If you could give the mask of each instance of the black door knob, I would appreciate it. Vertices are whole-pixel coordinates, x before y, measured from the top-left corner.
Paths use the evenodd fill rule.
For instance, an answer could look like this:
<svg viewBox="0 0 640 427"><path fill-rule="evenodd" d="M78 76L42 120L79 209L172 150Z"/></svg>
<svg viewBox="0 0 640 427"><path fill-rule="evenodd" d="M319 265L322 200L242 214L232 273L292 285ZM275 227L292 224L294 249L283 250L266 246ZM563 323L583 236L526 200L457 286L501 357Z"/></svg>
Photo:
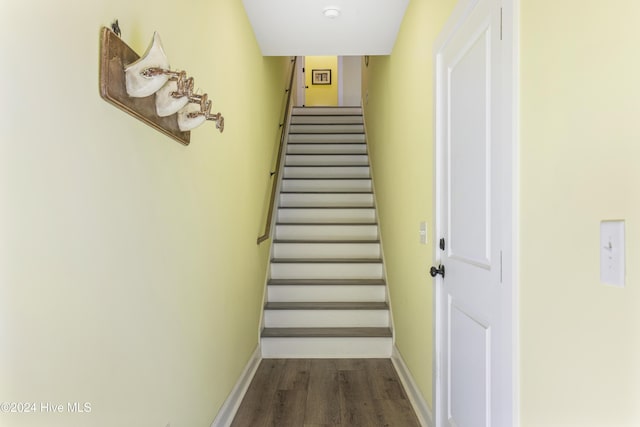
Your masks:
<svg viewBox="0 0 640 427"><path fill-rule="evenodd" d="M438 269L434 266L432 266L430 270L430 274L432 277L436 277L438 274L442 275L443 279L445 276L445 269L444 265L439 265Z"/></svg>

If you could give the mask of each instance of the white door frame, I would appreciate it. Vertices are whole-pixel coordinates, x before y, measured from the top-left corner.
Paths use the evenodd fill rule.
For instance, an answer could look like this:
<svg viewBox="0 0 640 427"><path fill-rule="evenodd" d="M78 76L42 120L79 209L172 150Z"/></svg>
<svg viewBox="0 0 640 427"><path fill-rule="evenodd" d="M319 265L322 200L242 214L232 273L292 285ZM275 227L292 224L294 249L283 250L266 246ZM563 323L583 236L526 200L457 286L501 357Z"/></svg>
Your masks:
<svg viewBox="0 0 640 427"><path fill-rule="evenodd" d="M511 353L511 366L507 367L511 378L512 395L510 420L507 425L517 427L519 423L519 345L518 282L517 253L518 243L519 163L518 159L519 75L519 0L502 0L502 53L503 62L501 71L503 88L506 95L500 112L504 118L501 132L508 144L503 144L502 157L504 165L502 179L503 185L504 203L502 207L505 217L511 219L503 224L503 285L510 290L511 348L504 349ZM438 246L440 236L444 235L439 209L441 197L443 177L440 165L443 160L442 135L440 121L444 113L442 104L440 54L458 28L470 14L479 0L459 0L457 5L434 45L434 86L435 90L434 163L435 173L434 206L435 230L433 265L439 265L440 250ZM442 304L442 280L440 276L435 280L434 295L434 343L433 366L433 406L435 427L444 427L446 419L439 409L442 398L444 377L441 372L442 360L443 333L439 320L444 308Z"/></svg>
<svg viewBox="0 0 640 427"><path fill-rule="evenodd" d="M305 105L306 91L305 72L303 71L305 68L305 56L298 56L296 62L297 66L296 75L296 82L297 88L296 92L297 96L295 102L295 106L301 106Z"/></svg>
<svg viewBox="0 0 640 427"><path fill-rule="evenodd" d="M338 87L338 106L343 106L344 102L344 88L343 71L342 73L343 67L343 56L337 56L337 71L338 77L337 75Z"/></svg>

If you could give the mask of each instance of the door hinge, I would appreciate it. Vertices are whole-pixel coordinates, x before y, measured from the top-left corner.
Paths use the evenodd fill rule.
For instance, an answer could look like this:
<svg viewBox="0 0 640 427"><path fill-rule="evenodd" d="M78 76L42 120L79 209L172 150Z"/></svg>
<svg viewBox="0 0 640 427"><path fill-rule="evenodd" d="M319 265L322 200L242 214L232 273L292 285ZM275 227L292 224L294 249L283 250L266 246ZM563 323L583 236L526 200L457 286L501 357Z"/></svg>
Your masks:
<svg viewBox="0 0 640 427"><path fill-rule="evenodd" d="M445 249L445 239L443 238L441 238L439 242L439 247L443 252Z"/></svg>
<svg viewBox="0 0 640 427"><path fill-rule="evenodd" d="M500 11L500 41L504 40L503 39L503 9L501 6Z"/></svg>
<svg viewBox="0 0 640 427"><path fill-rule="evenodd" d="M305 67L303 67L302 70L303 74L305 71Z"/></svg>

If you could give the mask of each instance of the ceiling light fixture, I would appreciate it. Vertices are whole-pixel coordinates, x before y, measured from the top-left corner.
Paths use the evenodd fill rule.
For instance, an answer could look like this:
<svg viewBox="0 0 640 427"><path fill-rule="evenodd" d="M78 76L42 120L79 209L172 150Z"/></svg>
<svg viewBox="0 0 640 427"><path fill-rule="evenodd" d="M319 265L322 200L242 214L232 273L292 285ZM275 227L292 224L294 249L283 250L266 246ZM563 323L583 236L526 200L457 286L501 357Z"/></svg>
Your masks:
<svg viewBox="0 0 640 427"><path fill-rule="evenodd" d="M324 16L331 19L335 18L339 16L341 12L339 8L331 6L332 7L326 7L323 11Z"/></svg>

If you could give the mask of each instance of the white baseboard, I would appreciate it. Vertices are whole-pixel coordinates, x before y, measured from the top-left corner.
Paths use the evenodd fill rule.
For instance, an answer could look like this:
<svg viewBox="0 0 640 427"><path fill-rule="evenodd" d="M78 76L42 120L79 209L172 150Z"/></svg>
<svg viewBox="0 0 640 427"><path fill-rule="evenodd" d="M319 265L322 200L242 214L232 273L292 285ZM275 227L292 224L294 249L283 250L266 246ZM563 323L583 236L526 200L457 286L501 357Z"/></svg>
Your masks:
<svg viewBox="0 0 640 427"><path fill-rule="evenodd" d="M420 422L423 427L434 427L433 420L431 411L428 406L403 359L396 346L394 344L391 360L398 374L414 410Z"/></svg>
<svg viewBox="0 0 640 427"><path fill-rule="evenodd" d="M256 349L250 358L245 368L231 392L223 404L212 424L211 427L229 427L233 420L240 405L249 386L262 359L260 346L258 345Z"/></svg>

